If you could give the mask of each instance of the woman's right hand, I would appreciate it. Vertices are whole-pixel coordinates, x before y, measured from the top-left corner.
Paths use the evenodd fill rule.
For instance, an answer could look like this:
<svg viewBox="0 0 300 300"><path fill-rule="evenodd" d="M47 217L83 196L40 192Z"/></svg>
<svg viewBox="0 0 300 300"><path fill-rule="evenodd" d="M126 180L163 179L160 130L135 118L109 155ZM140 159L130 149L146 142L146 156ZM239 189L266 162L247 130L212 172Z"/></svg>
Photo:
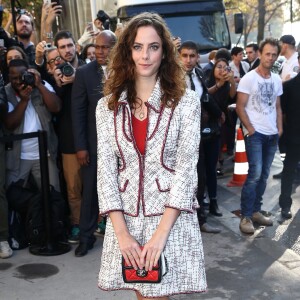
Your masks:
<svg viewBox="0 0 300 300"><path fill-rule="evenodd" d="M120 249L121 252L126 262L126 264L133 266L134 270L141 269L145 266L140 262L140 258L142 251L139 244L133 237L130 233L124 233L117 236Z"/></svg>

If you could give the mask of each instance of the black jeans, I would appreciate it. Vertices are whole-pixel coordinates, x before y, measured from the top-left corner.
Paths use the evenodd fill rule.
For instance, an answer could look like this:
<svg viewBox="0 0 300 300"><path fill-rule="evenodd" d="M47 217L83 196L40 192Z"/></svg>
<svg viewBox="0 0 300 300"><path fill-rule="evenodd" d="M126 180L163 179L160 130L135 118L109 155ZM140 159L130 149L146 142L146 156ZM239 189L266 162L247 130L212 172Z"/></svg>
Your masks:
<svg viewBox="0 0 300 300"><path fill-rule="evenodd" d="M295 174L295 171L297 167L298 162L300 159L300 144L286 144L286 156L284 161L284 165L282 173L281 182L281 194L279 200L279 204L281 208L286 209L290 209L292 202L291 194L292 192L292 187Z"/></svg>
<svg viewBox="0 0 300 300"><path fill-rule="evenodd" d="M201 140L199 152L199 158L197 166L198 181L198 185L197 198L200 206L200 210L198 212L198 218L200 226L204 224L206 221L203 204L203 200L205 191L205 186L207 186L208 195L210 199L216 198L217 194L217 178L216 169L218 158L219 151L220 147L220 135L206 140Z"/></svg>

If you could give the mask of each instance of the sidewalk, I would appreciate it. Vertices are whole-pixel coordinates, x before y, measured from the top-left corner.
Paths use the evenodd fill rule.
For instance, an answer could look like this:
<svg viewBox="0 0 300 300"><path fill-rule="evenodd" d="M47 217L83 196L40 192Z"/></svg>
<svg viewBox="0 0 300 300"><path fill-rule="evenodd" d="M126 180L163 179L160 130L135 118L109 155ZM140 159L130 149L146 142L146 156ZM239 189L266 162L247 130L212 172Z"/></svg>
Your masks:
<svg viewBox="0 0 300 300"><path fill-rule="evenodd" d="M279 194L280 180L274 180L270 177L265 195L265 209L271 212L274 217L274 227L259 228L253 236L245 236L238 230L239 218L230 212L239 209L240 188L228 188L226 185L231 178L233 165L231 158L227 158L225 174L222 178L218 179L218 191L220 207L223 213L223 218L209 217L207 221L211 224L222 228L222 234L202 234L205 254L208 290L205 294L199 294L172 296L171 300L196 299L230 299L234 300L251 299L268 299L272 300L299 299L300 259L299 247L300 217L300 199L299 186L293 195L294 203L293 207L294 219L282 223L277 202ZM75 245L71 251L63 255L49 257L35 256L29 253L27 249L15 251L12 258L5 260L0 260L0 300L94 300L98 299L105 300L120 299L124 300L135 299L134 293L128 291L104 292L97 288L97 278L103 239L99 237L94 247L85 257L79 258L74 256ZM281 165L277 157L272 166L271 175L280 171Z"/></svg>

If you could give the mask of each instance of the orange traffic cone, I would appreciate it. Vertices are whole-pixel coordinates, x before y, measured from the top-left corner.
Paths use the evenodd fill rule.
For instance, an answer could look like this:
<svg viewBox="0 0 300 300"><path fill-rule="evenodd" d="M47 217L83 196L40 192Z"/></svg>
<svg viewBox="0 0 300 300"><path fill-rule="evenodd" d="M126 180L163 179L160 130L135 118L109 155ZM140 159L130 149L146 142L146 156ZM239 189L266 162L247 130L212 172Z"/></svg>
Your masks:
<svg viewBox="0 0 300 300"><path fill-rule="evenodd" d="M242 130L241 128L238 128L237 133L237 137L236 146L234 172L233 177L231 181L227 184L228 187L232 187L241 186L243 185L247 177L248 171L248 164L247 157L245 149L245 144L243 135Z"/></svg>

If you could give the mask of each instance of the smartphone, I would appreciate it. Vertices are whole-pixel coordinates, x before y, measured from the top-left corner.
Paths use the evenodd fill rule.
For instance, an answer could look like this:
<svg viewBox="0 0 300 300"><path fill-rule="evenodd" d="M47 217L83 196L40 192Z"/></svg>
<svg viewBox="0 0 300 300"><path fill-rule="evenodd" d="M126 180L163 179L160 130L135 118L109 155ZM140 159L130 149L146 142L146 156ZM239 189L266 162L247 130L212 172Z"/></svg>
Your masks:
<svg viewBox="0 0 300 300"><path fill-rule="evenodd" d="M44 4L50 5L51 4L51 0L43 0Z"/></svg>
<svg viewBox="0 0 300 300"><path fill-rule="evenodd" d="M232 67L228 66L224 69L228 72L231 72L231 68Z"/></svg>
<svg viewBox="0 0 300 300"><path fill-rule="evenodd" d="M87 31L93 31L93 23L91 22L87 22Z"/></svg>
<svg viewBox="0 0 300 300"><path fill-rule="evenodd" d="M61 1L59 0L51 0L51 4L52 3L56 2L56 5L54 6L61 5Z"/></svg>
<svg viewBox="0 0 300 300"><path fill-rule="evenodd" d="M4 45L4 39L0 39L0 47L2 47L3 49Z"/></svg>
<svg viewBox="0 0 300 300"><path fill-rule="evenodd" d="M53 7L60 6L62 4L60 0L51 0L51 3L55 3L57 4L53 5ZM58 22L58 18L56 18L57 27L58 26L59 26ZM57 12L57 14L61 14L61 12Z"/></svg>

